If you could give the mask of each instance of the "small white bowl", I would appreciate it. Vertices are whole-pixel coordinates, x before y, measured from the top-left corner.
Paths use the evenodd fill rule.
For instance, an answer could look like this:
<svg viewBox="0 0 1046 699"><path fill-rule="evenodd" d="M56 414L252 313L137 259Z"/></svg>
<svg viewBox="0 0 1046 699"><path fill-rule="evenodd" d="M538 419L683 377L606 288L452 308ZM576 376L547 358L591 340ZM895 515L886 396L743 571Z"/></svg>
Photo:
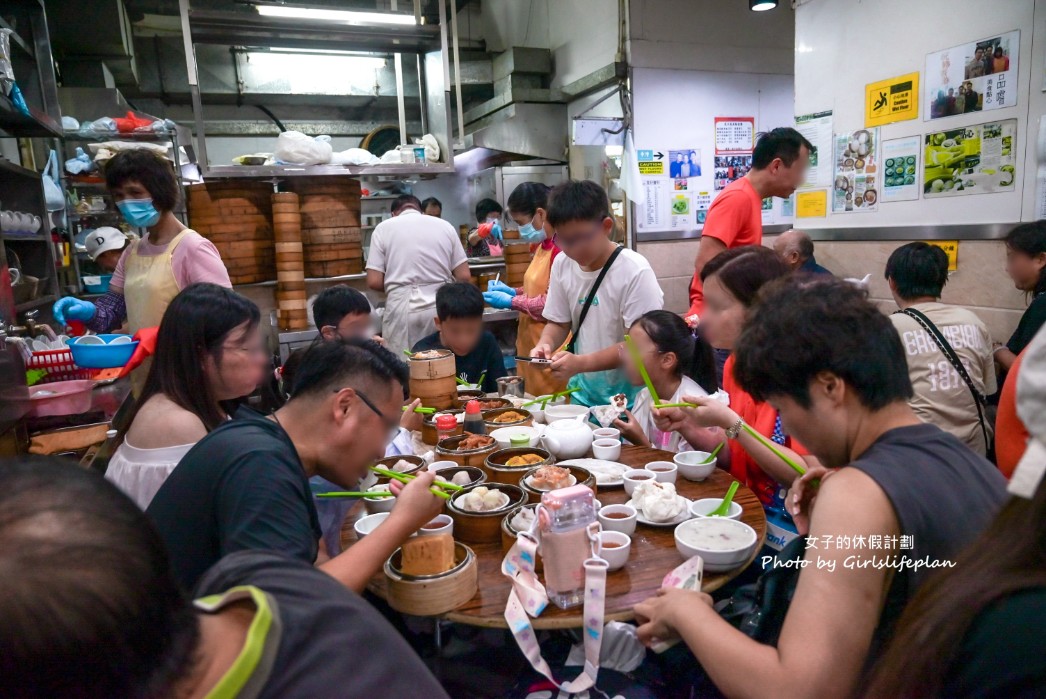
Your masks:
<svg viewBox="0 0 1046 699"><path fill-rule="evenodd" d="M724 572L735 569L744 563L755 549L758 540L755 530L740 521L718 517L704 517L685 521L676 527L674 535L677 550L685 560L699 554L704 562L704 571L709 572ZM711 535L714 545L707 544L701 545L695 542L694 538L700 534ZM729 536L732 541L723 543L724 536Z"/></svg>
<svg viewBox="0 0 1046 699"><path fill-rule="evenodd" d="M83 345L105 345L106 343L104 339L95 335L83 335L75 339L76 344Z"/></svg>
<svg viewBox="0 0 1046 699"><path fill-rule="evenodd" d="M677 478L678 469L675 463L667 461L655 461L646 464L645 469L654 473L657 481L663 483L675 483Z"/></svg>
<svg viewBox="0 0 1046 699"><path fill-rule="evenodd" d="M621 442L617 439L596 439L593 443L592 450L594 458L611 461L616 461L620 456L622 447Z"/></svg>
<svg viewBox="0 0 1046 699"><path fill-rule="evenodd" d="M514 446L511 441L514 436L525 435L529 438L529 442L524 446L528 446L532 448L539 446L541 430L535 427L523 425L524 426L496 428L488 434L495 439L502 450Z"/></svg>
<svg viewBox="0 0 1046 699"><path fill-rule="evenodd" d="M612 505L608 505L598 511L597 518L602 526L604 531L615 531L630 536L635 532L637 523L637 510L629 505L616 504ZM627 515L624 517L613 517L609 515L623 515Z"/></svg>
<svg viewBox="0 0 1046 699"><path fill-rule="evenodd" d="M722 498L703 498L692 502L690 506L690 512L692 516L700 518L709 516L708 513L717 508L722 503ZM725 517L729 519L739 520L742 513L743 509L737 502L731 501L728 513Z"/></svg>
<svg viewBox="0 0 1046 699"><path fill-rule="evenodd" d="M132 342L131 336L127 335L121 335L112 339L108 344L111 345L115 345L128 344Z"/></svg>
<svg viewBox="0 0 1046 699"><path fill-rule="evenodd" d="M611 439L620 440L620 430L612 427L606 428L598 428L593 430L593 434L596 439Z"/></svg>
<svg viewBox="0 0 1046 699"><path fill-rule="evenodd" d="M622 477L625 491L628 495L632 495L636 487L640 483L655 480L657 475L645 469L630 469L624 473Z"/></svg>
<svg viewBox="0 0 1046 699"><path fill-rule="evenodd" d="M630 554L631 540L629 536L620 532L614 531L601 531L600 536L601 549L600 557L608 562L608 571L614 571L624 567L628 560ZM612 548L607 548L608 543L617 544Z"/></svg>
<svg viewBox="0 0 1046 699"><path fill-rule="evenodd" d="M354 529L358 540L362 540L367 535L371 533L386 519L391 515L387 512L367 515L357 520L354 525Z"/></svg>
<svg viewBox="0 0 1046 699"><path fill-rule="evenodd" d="M544 411L544 416L546 423L550 424L562 420L576 419L583 415L587 415L589 411L588 407L575 404L563 404L561 405L549 405Z"/></svg>
<svg viewBox="0 0 1046 699"><path fill-rule="evenodd" d="M439 461L435 461L428 465L427 470L434 473L446 468L456 468L460 466L457 462L448 460L443 460Z"/></svg>
<svg viewBox="0 0 1046 699"><path fill-rule="evenodd" d="M365 508L369 514L384 513L391 512L394 507L397 499L393 496L391 497L369 498L363 498ZM367 489L369 491L379 491L384 492L389 491L389 483L380 483Z"/></svg>
<svg viewBox="0 0 1046 699"><path fill-rule="evenodd" d="M446 533L453 534L453 529L454 521L448 514L439 514L428 523L422 526L416 533L420 536L431 536Z"/></svg>
<svg viewBox="0 0 1046 699"><path fill-rule="evenodd" d="M710 475L716 468L716 458L707 463L700 463L709 458L710 453L699 451L686 451L677 453L673 458L679 472L685 479L693 481L702 481Z"/></svg>

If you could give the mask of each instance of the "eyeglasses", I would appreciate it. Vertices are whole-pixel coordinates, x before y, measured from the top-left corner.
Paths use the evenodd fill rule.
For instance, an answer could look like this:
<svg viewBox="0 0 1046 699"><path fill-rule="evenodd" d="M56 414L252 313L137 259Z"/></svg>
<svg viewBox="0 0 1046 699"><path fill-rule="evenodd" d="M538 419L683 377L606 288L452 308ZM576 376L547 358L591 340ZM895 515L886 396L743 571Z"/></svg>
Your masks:
<svg viewBox="0 0 1046 699"><path fill-rule="evenodd" d="M367 407L371 410L384 422L389 433L389 441L396 437L400 427L398 419L390 420L368 397L364 392L357 389L353 389L357 395ZM332 393L338 393L346 388L353 388L351 387L344 387L342 388L334 389Z"/></svg>

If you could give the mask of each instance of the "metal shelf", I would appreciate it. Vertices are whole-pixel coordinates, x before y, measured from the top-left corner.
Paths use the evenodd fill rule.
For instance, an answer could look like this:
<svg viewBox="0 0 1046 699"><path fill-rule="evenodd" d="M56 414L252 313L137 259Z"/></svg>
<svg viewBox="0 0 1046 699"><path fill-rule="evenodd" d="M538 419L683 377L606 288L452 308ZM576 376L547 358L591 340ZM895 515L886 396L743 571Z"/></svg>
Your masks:
<svg viewBox="0 0 1046 699"><path fill-rule="evenodd" d="M29 236L13 236L5 234L0 236L5 244L15 242L51 242L51 238L50 235L44 235L36 234Z"/></svg>
<svg viewBox="0 0 1046 699"><path fill-rule="evenodd" d="M283 165L261 166L214 166L203 169L203 179L238 178L277 178L331 176L347 176L356 177L370 175L417 175L451 173L455 172L454 165L441 163L421 166L414 164L386 164L374 166L355 166L321 165L305 166Z"/></svg>
<svg viewBox="0 0 1046 699"><path fill-rule="evenodd" d="M34 116L27 116L16 108L8 96L0 94L0 130L7 132L18 137L61 137L61 130L59 125L48 118L44 121Z"/></svg>
<svg viewBox="0 0 1046 699"><path fill-rule="evenodd" d="M0 17L0 29L7 29L11 31L10 35L10 43L12 47L15 47L23 51L30 58L35 60L35 53L30 45L24 41L19 34L11 27L9 23L5 21L3 17Z"/></svg>
<svg viewBox="0 0 1046 699"><path fill-rule="evenodd" d="M117 132L94 135L94 136L82 134L78 131L65 131L62 136L63 140L91 143L97 143L111 141L130 141L137 142L170 143L176 132L161 133L155 132Z"/></svg>

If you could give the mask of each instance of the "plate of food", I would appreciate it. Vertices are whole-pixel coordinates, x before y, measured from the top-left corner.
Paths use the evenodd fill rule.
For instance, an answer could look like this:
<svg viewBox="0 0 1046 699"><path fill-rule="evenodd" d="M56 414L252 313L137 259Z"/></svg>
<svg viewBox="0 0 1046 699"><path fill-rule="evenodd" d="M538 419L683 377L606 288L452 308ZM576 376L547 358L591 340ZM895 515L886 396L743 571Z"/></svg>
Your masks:
<svg viewBox="0 0 1046 699"><path fill-rule="evenodd" d="M633 493L633 498L624 504L634 507L637 512L637 521L646 525L662 527L674 526L691 518L689 508L692 501L677 494L674 484L654 481L646 481L638 485Z"/></svg>
<svg viewBox="0 0 1046 699"><path fill-rule="evenodd" d="M578 458L556 462L560 466L576 466L586 469L594 475L599 488L607 488L624 486L623 475L630 467L620 463L601 459L589 458Z"/></svg>
<svg viewBox="0 0 1046 699"><path fill-rule="evenodd" d="M547 491L559 489L572 486L577 483L577 478L566 469L559 466L544 466L535 470L535 472L525 478L526 484L531 488L538 491Z"/></svg>

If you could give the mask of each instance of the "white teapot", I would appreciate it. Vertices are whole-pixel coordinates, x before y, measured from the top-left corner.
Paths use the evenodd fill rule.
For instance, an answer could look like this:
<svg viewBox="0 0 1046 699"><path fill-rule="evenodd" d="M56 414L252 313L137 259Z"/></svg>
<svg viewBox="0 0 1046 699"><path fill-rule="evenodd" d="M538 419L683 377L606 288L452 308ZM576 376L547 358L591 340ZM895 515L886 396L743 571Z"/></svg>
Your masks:
<svg viewBox="0 0 1046 699"><path fill-rule="evenodd" d="M582 457L588 452L594 439L593 432L585 422L573 419L560 420L546 426L545 430L540 440L543 447L549 451L558 459L569 459Z"/></svg>

